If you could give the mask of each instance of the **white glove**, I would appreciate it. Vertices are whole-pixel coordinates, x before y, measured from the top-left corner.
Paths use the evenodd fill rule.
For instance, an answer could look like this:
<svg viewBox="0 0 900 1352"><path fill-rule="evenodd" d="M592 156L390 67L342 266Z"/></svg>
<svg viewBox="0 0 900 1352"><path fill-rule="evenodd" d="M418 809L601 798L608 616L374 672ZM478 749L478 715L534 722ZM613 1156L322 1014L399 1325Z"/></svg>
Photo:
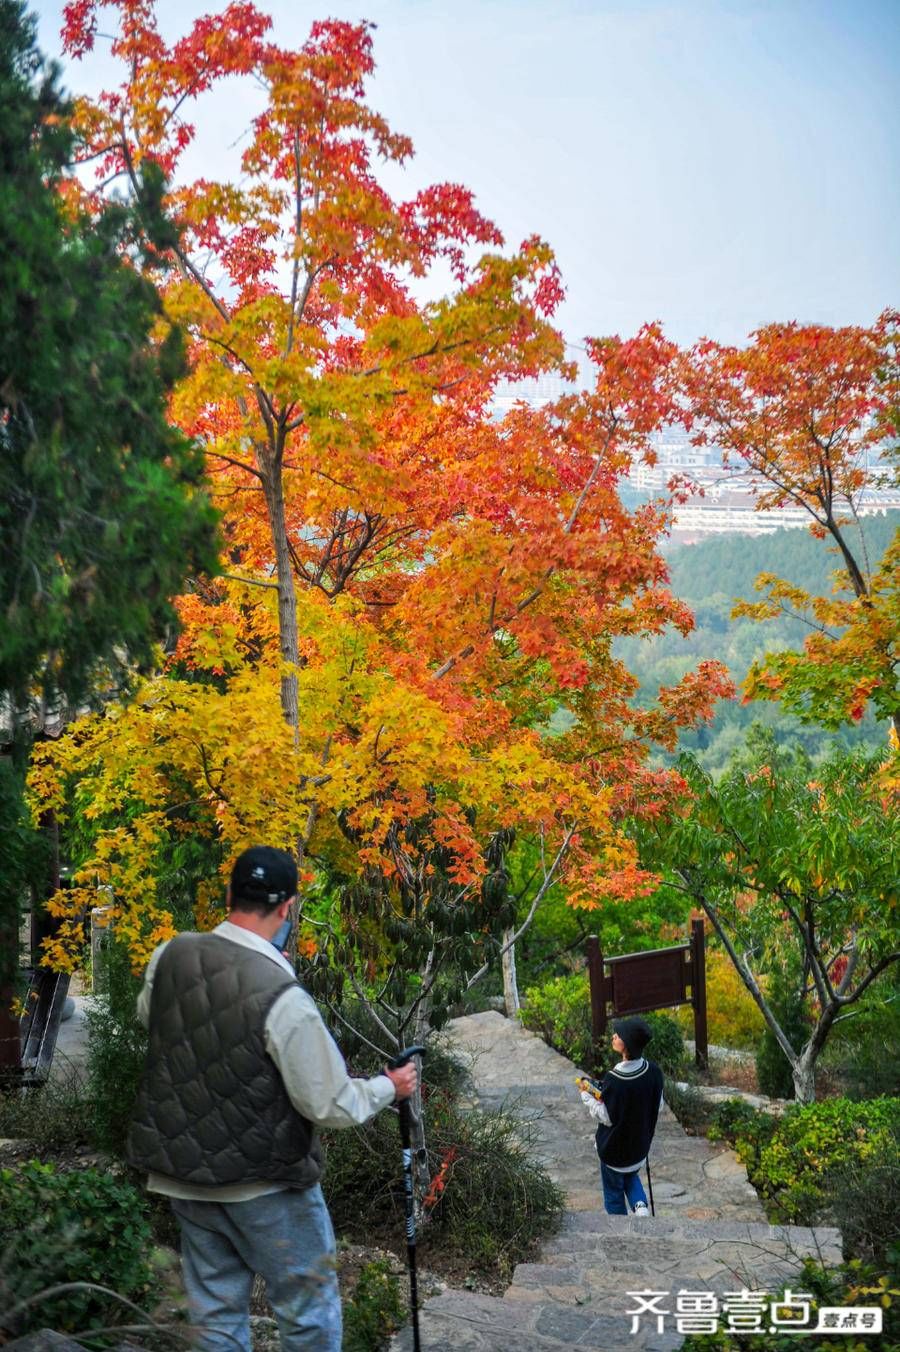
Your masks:
<svg viewBox="0 0 900 1352"><path fill-rule="evenodd" d="M602 1102L586 1091L581 1091L580 1095L582 1102L587 1109L592 1118L599 1121L603 1113L603 1107Z"/></svg>

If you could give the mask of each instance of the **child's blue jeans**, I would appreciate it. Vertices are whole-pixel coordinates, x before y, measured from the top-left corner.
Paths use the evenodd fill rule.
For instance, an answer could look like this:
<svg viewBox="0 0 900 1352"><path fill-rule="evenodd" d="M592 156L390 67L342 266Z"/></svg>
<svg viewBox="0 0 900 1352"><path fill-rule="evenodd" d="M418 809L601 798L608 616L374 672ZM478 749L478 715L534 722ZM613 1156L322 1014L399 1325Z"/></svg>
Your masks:
<svg viewBox="0 0 900 1352"><path fill-rule="evenodd" d="M601 1161L600 1167L605 1209L608 1214L628 1215L627 1201L633 1210L638 1203L647 1204L647 1198L639 1176L639 1171L621 1172L611 1168Z"/></svg>

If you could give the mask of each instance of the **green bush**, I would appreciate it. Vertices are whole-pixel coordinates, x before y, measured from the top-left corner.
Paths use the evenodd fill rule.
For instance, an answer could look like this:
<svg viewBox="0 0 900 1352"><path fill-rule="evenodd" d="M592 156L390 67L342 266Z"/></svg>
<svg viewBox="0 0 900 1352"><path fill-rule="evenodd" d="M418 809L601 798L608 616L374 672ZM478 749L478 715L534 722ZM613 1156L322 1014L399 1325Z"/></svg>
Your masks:
<svg viewBox="0 0 900 1352"><path fill-rule="evenodd" d="M897 1145L900 1134L900 1098L880 1098L857 1103L844 1097L815 1104L790 1108L779 1122L769 1141L759 1150L758 1179L752 1179L792 1222L810 1223L829 1208L832 1191L831 1179L837 1172L862 1171L869 1165L880 1166L897 1159Z"/></svg>
<svg viewBox="0 0 900 1352"><path fill-rule="evenodd" d="M811 1295L811 1323L818 1323L818 1308L883 1305L884 1311L884 1330L881 1337L866 1335L858 1340L832 1334L816 1338L789 1331L782 1335L766 1332L762 1335L732 1334L723 1329L715 1335L689 1335L682 1344L681 1352L796 1352L801 1345L805 1352L834 1352L838 1346L842 1352L895 1352L900 1343L900 1323L896 1272L885 1273L854 1260L834 1269L828 1269L807 1258L800 1273L791 1283L792 1292L802 1291ZM784 1288L779 1288L778 1294L784 1296Z"/></svg>
<svg viewBox="0 0 900 1352"><path fill-rule="evenodd" d="M829 1219L842 1227L846 1254L884 1264L900 1241L895 1203L897 1185L900 1178L900 1100L888 1097L857 1102L844 1098L789 1108L781 1119L758 1112L732 1099L719 1107L709 1136L731 1141L747 1167L749 1176L778 1219L806 1225Z"/></svg>
<svg viewBox="0 0 900 1352"><path fill-rule="evenodd" d="M680 1124L691 1135L705 1134L714 1114L714 1108L694 1084L686 1083L677 1083L672 1079L666 1078L664 1095L667 1103Z"/></svg>
<svg viewBox="0 0 900 1352"><path fill-rule="evenodd" d="M728 1099L715 1107L707 1134L710 1140L724 1140L734 1146L748 1170L748 1176L755 1181L759 1165L760 1152L771 1138L777 1127L777 1119L771 1114L757 1110L740 1099Z"/></svg>
<svg viewBox="0 0 900 1352"><path fill-rule="evenodd" d="M564 1209L564 1195L540 1165L530 1158L521 1123L505 1110L460 1113L450 1098L431 1102L432 1177L438 1176L427 1234L429 1243L488 1270L494 1269L505 1275L531 1251L538 1240L555 1229Z"/></svg>
<svg viewBox="0 0 900 1352"><path fill-rule="evenodd" d="M392 1272L388 1260L375 1260L364 1265L360 1271L356 1285L349 1299L344 1302L342 1352L375 1352L384 1346L386 1340L406 1319L406 1310L401 1297L399 1282Z"/></svg>
<svg viewBox="0 0 900 1352"><path fill-rule="evenodd" d="M582 1068L590 1069L593 1057L591 1011L588 978L586 972L578 972L558 977L540 987L527 989L520 1017L525 1027L537 1033L552 1047Z"/></svg>
<svg viewBox="0 0 900 1352"><path fill-rule="evenodd" d="M822 1069L836 1075L848 1096L858 1099L900 1094L900 1061L891 1051L900 1045L900 971L896 966L881 978L859 1006L851 1007L851 1017L839 1021L834 1027L820 1061Z"/></svg>
<svg viewBox="0 0 900 1352"><path fill-rule="evenodd" d="M451 1092L426 1088L426 1136L432 1191L425 1203L428 1220L420 1235L420 1247L425 1255L432 1248L487 1272L507 1274L557 1222L563 1208L563 1195L542 1169L529 1158L521 1139L521 1125L506 1112L460 1111ZM386 1111L361 1128L325 1134L327 1165L323 1186L337 1231L347 1238L364 1241L376 1232L388 1240L403 1235L403 1199L399 1134L395 1115Z"/></svg>
<svg viewBox="0 0 900 1352"><path fill-rule="evenodd" d="M0 1307L10 1313L22 1302L29 1302L19 1313L3 1318L6 1329L19 1335L45 1326L74 1334L134 1320L133 1312L97 1290L76 1290L43 1299L41 1293L57 1285L77 1282L110 1288L136 1304L147 1306L157 1282L149 1258L153 1242L141 1194L130 1184L92 1169L58 1174L52 1166L30 1161L17 1171L0 1170L0 1254L4 1255L0 1278Z"/></svg>
<svg viewBox="0 0 900 1352"><path fill-rule="evenodd" d="M776 1118L771 1114L760 1111L739 1098L732 1098L720 1103L715 1107L708 1137L713 1140L725 1140L734 1145L739 1139L764 1142L769 1139L776 1125Z"/></svg>
<svg viewBox="0 0 900 1352"><path fill-rule="evenodd" d="M881 1159L869 1159L861 1163L853 1162L833 1166L828 1176L831 1196L830 1217L842 1232L845 1253L883 1268L891 1264L900 1269L900 1212L897 1207L897 1198L900 1191L900 1152L895 1138L893 1151Z"/></svg>

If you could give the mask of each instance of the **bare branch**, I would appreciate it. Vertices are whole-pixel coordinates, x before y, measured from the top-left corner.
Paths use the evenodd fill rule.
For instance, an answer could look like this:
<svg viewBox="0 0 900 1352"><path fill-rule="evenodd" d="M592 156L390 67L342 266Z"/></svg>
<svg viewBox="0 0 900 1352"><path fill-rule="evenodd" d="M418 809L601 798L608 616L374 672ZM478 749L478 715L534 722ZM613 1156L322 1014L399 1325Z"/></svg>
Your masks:
<svg viewBox="0 0 900 1352"><path fill-rule="evenodd" d="M494 961L502 957L518 940L524 934L531 924L539 904L554 881L560 866L568 851L571 840L577 829L577 823L568 829L548 872L545 867L543 880L532 901L528 914L522 924L494 957ZM492 963L489 959L467 982L466 989L470 989L475 983L483 978L492 967Z"/></svg>

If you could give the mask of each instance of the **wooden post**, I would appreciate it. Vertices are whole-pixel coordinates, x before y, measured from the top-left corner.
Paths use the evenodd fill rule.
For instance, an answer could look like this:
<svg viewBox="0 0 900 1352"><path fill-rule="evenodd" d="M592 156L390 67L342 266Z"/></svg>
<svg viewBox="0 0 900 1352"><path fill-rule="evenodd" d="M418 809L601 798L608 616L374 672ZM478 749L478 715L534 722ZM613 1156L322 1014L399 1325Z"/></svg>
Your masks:
<svg viewBox="0 0 900 1352"><path fill-rule="evenodd" d="M691 984L694 1015L695 1049L695 1060L698 1067L705 1068L708 1064L708 1049L707 1016L705 973L705 935L703 919L693 919L691 940L692 958Z"/></svg>
<svg viewBox="0 0 900 1352"><path fill-rule="evenodd" d="M591 1005L593 1060L592 1070L596 1073L602 1068L602 1049L605 1043L607 1024L604 975L603 970L603 957L597 936L589 936L586 943Z"/></svg>

